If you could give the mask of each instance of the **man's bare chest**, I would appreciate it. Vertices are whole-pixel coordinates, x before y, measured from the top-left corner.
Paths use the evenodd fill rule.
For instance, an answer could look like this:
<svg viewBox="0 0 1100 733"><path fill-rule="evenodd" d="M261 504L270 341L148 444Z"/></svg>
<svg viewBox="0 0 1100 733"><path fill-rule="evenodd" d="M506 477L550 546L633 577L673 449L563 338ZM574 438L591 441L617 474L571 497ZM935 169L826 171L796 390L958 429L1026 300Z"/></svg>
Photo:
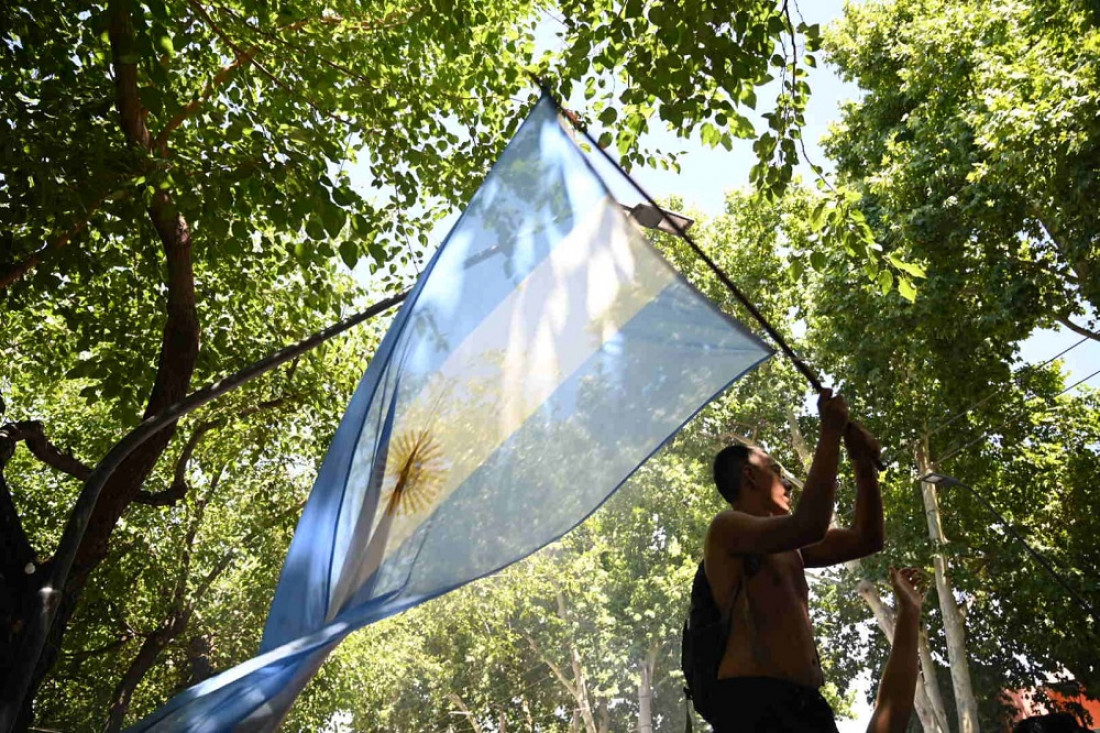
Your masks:
<svg viewBox="0 0 1100 733"><path fill-rule="evenodd" d="M801 555L796 551L792 551L760 556L759 566L747 581L750 593L762 594L769 598L797 599L804 604L808 597L808 589Z"/></svg>

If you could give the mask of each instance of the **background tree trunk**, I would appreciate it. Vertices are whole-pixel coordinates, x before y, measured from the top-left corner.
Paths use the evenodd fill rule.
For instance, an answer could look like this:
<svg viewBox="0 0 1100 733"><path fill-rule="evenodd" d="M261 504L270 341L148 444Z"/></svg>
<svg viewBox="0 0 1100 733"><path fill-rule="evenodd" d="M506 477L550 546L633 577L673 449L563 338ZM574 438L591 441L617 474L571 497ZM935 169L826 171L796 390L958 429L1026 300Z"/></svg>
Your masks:
<svg viewBox="0 0 1100 733"><path fill-rule="evenodd" d="M656 645L651 645L645 656L639 662L639 683L638 692L639 710L638 733L653 733L652 707L653 695L653 689L652 685L657 649Z"/></svg>
<svg viewBox="0 0 1100 733"><path fill-rule="evenodd" d="M929 482L922 482L921 487L930 540L934 548L933 558L937 595L944 625L952 682L955 695L959 733L975 733L979 732L978 708L971 680L967 655L964 622L950 584L943 548L946 544L939 511L936 487ZM919 475L925 475L932 468L925 448L921 445L916 456Z"/></svg>

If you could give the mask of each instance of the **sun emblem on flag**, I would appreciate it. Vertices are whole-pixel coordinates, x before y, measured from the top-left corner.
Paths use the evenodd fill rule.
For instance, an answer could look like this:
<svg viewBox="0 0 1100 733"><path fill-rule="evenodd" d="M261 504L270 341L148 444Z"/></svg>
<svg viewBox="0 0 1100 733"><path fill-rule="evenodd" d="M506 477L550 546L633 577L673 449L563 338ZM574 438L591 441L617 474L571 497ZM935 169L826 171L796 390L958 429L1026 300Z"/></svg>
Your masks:
<svg viewBox="0 0 1100 733"><path fill-rule="evenodd" d="M393 443L387 471L394 484L386 504L386 512L391 515L399 514L406 515L414 514L430 507L436 501L446 473L443 453L438 443L427 428L400 435Z"/></svg>

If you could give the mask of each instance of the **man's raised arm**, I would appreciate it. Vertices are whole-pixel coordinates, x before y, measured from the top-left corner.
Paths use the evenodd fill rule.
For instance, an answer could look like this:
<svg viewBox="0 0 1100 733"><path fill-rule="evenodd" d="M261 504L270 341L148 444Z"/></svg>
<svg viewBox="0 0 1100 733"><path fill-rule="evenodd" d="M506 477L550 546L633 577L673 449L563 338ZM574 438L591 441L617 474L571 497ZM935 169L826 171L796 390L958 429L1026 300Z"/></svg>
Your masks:
<svg viewBox="0 0 1100 733"><path fill-rule="evenodd" d="M722 512L713 520L708 537L708 544L734 554L767 554L797 549L818 542L826 536L833 511L841 439L848 421L847 404L842 396L833 397L827 389L818 400L821 417L821 429L813 461L796 509L789 515L767 515L748 506ZM754 485L764 480L763 468L751 467L746 476L757 496L765 496L775 485L759 486ZM778 466L767 466L766 478L770 482L780 482Z"/></svg>
<svg viewBox="0 0 1100 733"><path fill-rule="evenodd" d="M864 428L856 423L851 423L845 433L845 445L853 464L855 474L856 496L852 528L831 528L821 541L803 549L803 561L807 567L820 567L841 563L869 555L881 550L884 543L884 528L882 500L875 460L881 451L878 442Z"/></svg>

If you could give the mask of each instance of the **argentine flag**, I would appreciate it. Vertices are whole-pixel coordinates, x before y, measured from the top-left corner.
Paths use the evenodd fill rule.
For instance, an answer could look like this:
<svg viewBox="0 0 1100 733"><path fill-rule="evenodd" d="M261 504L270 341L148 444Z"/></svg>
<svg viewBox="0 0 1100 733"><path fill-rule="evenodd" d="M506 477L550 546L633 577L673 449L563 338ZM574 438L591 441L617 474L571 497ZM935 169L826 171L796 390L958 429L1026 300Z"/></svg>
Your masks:
<svg viewBox="0 0 1100 733"><path fill-rule="evenodd" d="M521 127L408 296L354 394L321 467L292 542L274 598L258 656L183 692L131 731L273 731L329 653L349 633L501 569L553 541L585 519L694 414L731 383L770 356L771 350L699 293L666 262L627 217L563 128L554 101L544 96Z"/></svg>

